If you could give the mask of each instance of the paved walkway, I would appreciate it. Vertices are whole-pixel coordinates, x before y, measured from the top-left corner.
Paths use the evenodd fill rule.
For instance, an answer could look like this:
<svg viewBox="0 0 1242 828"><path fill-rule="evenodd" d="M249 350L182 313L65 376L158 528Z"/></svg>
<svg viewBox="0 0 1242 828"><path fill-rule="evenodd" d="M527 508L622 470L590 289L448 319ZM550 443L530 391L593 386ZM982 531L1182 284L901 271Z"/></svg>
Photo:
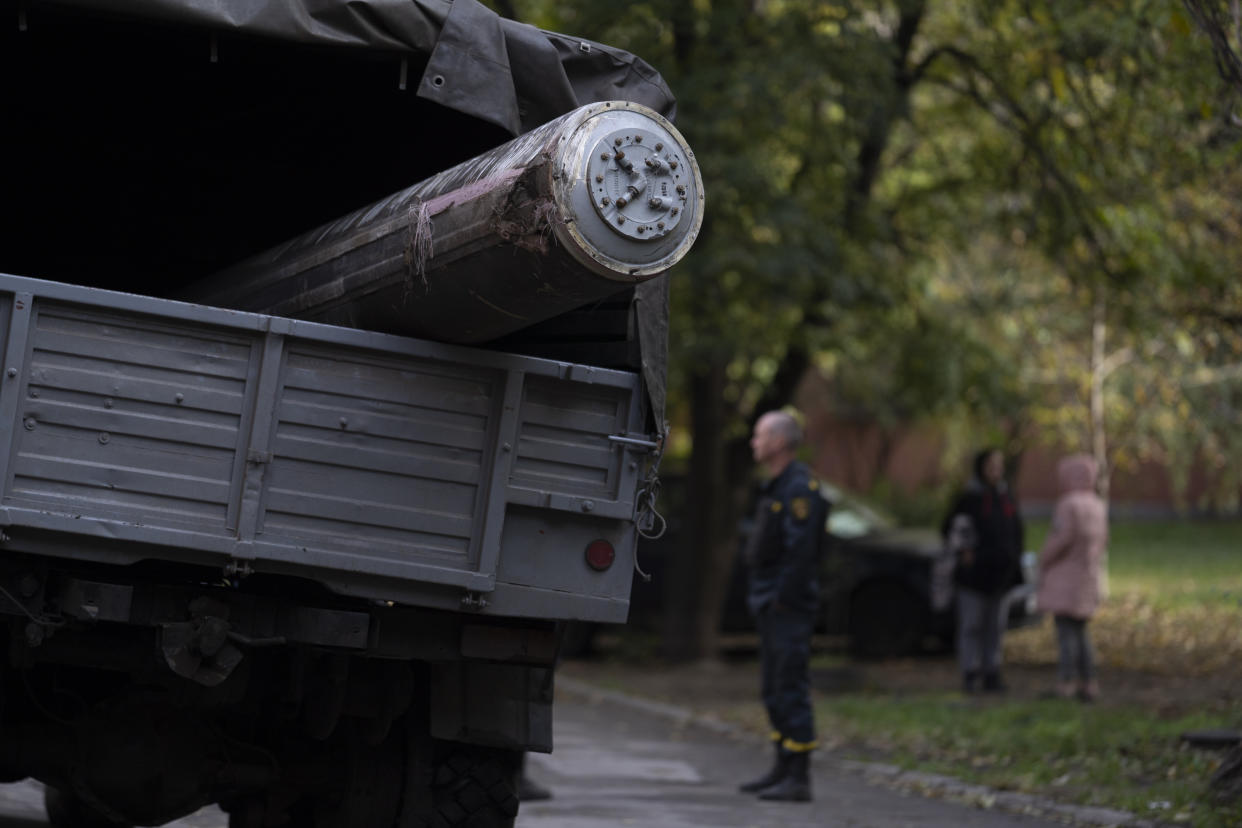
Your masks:
<svg viewBox="0 0 1242 828"><path fill-rule="evenodd" d="M766 768L770 750L752 735L699 719L687 708L615 693L560 675L555 713L555 753L530 755L530 775L554 791L553 800L523 804L516 828L615 828L628 825L658 828L804 828L815 826L867 826L871 828L1008 828L1063 825L1143 825L1124 813L1062 805L1019 794L1001 793L932 775L907 772L880 765L847 762L817 754L812 765L814 803L766 803L736 791L736 784ZM40 785L28 782L0 787L0 828L35 828L45 826ZM224 828L228 818L213 806L172 824L168 828Z"/></svg>
<svg viewBox="0 0 1242 828"><path fill-rule="evenodd" d="M809 828L813 826L865 826L880 828L986 826L998 828L1064 825L1065 814L1059 820L996 809L986 798L973 804L918 795L912 782L907 790L868 777L868 766L850 766L817 757L813 765L814 803L767 803L735 791L737 783L763 770L771 754L753 739L740 737L726 728L703 726L682 708L634 699L559 677L555 711L555 753L530 756L531 777L553 789L554 799L524 804L517 820L517 828L613 828L630 825L666 828Z"/></svg>

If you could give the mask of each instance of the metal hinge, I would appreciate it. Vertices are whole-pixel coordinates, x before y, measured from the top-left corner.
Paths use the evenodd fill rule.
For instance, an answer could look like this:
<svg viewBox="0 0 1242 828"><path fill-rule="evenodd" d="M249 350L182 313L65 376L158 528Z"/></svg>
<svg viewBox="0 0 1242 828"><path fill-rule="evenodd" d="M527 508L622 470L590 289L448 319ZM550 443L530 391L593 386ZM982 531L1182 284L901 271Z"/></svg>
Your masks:
<svg viewBox="0 0 1242 828"><path fill-rule="evenodd" d="M467 591L465 595L461 598L461 605L463 609L474 610L478 611L484 609L488 604L487 599L478 593Z"/></svg>
<svg viewBox="0 0 1242 828"><path fill-rule="evenodd" d="M254 571L249 562L244 560L234 559L226 563L223 569L224 575L228 577L236 576L242 578L252 575Z"/></svg>

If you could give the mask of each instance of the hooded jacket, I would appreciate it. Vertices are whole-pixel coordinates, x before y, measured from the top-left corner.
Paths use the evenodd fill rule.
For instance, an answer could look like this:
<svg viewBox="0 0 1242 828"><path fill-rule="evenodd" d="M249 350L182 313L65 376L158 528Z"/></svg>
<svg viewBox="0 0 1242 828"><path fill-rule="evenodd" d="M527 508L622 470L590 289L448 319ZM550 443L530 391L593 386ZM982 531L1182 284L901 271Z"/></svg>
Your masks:
<svg viewBox="0 0 1242 828"><path fill-rule="evenodd" d="M994 486L983 479L981 467L985 452L976 459L976 475L958 497L942 523L941 532L947 548L955 552L954 581L960 586L990 594L1003 592L1019 582L1021 557L1024 541L1024 527L1015 498L1005 484Z"/></svg>
<svg viewBox="0 0 1242 828"><path fill-rule="evenodd" d="M1098 469L1095 459L1086 454L1077 454L1062 459L1057 466L1061 495L1056 504L1050 532L1041 550L1039 583L1037 602L1041 611L1081 619L1093 617L1106 591L1105 573L1108 536L1107 506L1094 490Z"/></svg>

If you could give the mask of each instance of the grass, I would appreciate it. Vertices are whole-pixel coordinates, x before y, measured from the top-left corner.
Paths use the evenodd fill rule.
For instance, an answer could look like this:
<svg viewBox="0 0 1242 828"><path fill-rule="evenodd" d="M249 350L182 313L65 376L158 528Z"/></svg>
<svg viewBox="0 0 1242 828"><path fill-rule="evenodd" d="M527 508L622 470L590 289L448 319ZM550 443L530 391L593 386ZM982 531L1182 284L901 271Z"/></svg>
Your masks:
<svg viewBox="0 0 1242 828"><path fill-rule="evenodd" d="M1221 755L1189 748L1179 738L1187 730L1242 724L1242 525L1242 521L1192 522L1164 521L1114 524L1111 528L1109 571L1111 596L1091 625L1106 688L1110 670L1171 677L1231 675L1221 686L1234 688L1195 706L1170 698L1087 706L1065 701L1021 700L974 704L953 693L856 694L818 698L817 711L822 731L835 734L850 749L883 756L903 766L943 773L1002 789L1043 793L1063 800L1125 809L1139 816L1209 828L1242 824L1242 803L1223 805L1213 802L1206 785ZM1009 634L1005 654L1009 664L1052 665L1057 660L1051 634L1046 626ZM1038 549L1048 529L1046 521L1029 527L1028 546Z"/></svg>
<svg viewBox="0 0 1242 828"><path fill-rule="evenodd" d="M1242 804L1227 806L1212 802L1206 782L1221 760L1219 754L1185 748L1178 737L1186 730L1219 726L1221 715L1242 719L1242 704L1162 719L1143 709L1127 706L1084 706L1068 701L1012 701L969 704L956 694L933 693L919 696L855 695L818 699L817 720L821 732L833 734L846 751L881 757L902 766L941 773L1004 790L1050 795L1064 801L1123 809L1140 816L1184 822L1205 828L1242 824Z"/></svg>
<svg viewBox="0 0 1242 828"><path fill-rule="evenodd" d="M1110 596L1092 623L1092 635L1104 666L1149 672L1194 675L1216 672L1242 662L1242 520L1201 522L1171 521L1116 523L1110 527L1109 574ZM1034 629L1007 637L1006 656L1024 663L1055 663L1055 653L1050 636ZM1033 524L1028 533L1028 546L1038 548L1047 532L1047 522Z"/></svg>
<svg viewBox="0 0 1242 828"><path fill-rule="evenodd" d="M1203 522L1120 523L1111 529L1110 571L1116 590L1137 592L1151 597L1156 604L1173 608L1195 605L1242 609L1242 521Z"/></svg>
<svg viewBox="0 0 1242 828"><path fill-rule="evenodd" d="M1109 576L1113 593L1139 595L1159 609L1180 609L1188 607L1216 607L1224 609L1242 609L1242 520L1192 521L1161 520L1153 521L1118 522L1110 525ZM1048 531L1048 521L1035 521L1028 526L1027 548L1039 549Z"/></svg>
<svg viewBox="0 0 1242 828"><path fill-rule="evenodd" d="M1174 521L1115 523L1111 528L1110 563L1111 596L1091 625L1106 697L1096 705L1034 699L1034 685L1000 700L977 701L947 690L955 685L955 668L945 660L907 666L907 678L816 696L817 723L821 741L836 752L948 775L1001 789L1035 793L1063 801L1119 808L1142 818L1209 828L1242 825L1242 801L1226 806L1213 800L1206 785L1222 756L1185 747L1179 737L1186 730L1242 726L1242 520L1194 523ZM1045 625L1009 633L1005 643L1007 665L1051 686L1056 657L1052 631ZM672 680L671 699L693 697L702 712L763 733L768 729L760 704L747 694L709 701L711 686L687 697L681 680ZM813 669L849 672L848 659L838 653L817 655ZM1048 529L1046 520L1028 527L1028 548L1038 549ZM623 670L613 686L633 691L634 674ZM894 680L900 664L886 666Z"/></svg>

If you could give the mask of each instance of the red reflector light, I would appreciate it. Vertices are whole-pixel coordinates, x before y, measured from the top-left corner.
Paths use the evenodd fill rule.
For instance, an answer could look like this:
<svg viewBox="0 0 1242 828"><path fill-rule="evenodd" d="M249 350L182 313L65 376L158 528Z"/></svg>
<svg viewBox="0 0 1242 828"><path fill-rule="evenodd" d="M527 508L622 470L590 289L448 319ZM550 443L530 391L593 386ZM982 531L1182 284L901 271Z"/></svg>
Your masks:
<svg viewBox="0 0 1242 828"><path fill-rule="evenodd" d="M602 539L591 542L587 547L585 553L586 562L593 570L603 571L609 568L615 560L615 551L611 543Z"/></svg>

